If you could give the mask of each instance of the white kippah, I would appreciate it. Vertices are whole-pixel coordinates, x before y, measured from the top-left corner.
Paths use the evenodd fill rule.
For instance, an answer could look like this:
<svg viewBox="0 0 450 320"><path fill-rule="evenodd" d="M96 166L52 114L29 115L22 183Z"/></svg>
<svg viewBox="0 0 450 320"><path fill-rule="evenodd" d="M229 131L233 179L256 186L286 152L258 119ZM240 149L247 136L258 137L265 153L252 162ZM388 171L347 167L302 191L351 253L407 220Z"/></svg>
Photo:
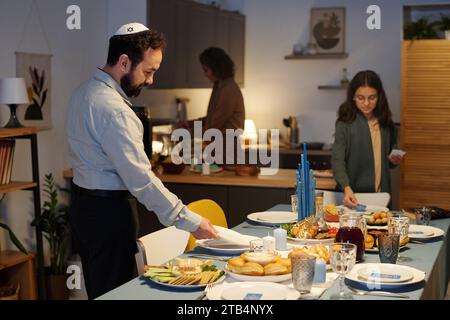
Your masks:
<svg viewBox="0 0 450 320"><path fill-rule="evenodd" d="M125 35L132 34L144 31L149 30L146 26L140 23L130 23L123 25L118 29L114 35Z"/></svg>

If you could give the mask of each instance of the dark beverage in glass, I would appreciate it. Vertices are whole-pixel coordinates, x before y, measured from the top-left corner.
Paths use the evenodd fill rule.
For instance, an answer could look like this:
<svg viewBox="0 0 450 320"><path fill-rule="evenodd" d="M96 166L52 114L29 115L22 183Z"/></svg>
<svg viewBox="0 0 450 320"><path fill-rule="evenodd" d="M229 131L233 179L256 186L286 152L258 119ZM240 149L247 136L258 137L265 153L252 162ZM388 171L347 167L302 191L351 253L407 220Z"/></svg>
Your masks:
<svg viewBox="0 0 450 320"><path fill-rule="evenodd" d="M335 242L350 243L354 243L357 247L357 255L356 260L360 262L363 258L365 249L365 244L364 237L363 233L360 228L356 227L351 227L343 226L345 227L340 227L336 235Z"/></svg>

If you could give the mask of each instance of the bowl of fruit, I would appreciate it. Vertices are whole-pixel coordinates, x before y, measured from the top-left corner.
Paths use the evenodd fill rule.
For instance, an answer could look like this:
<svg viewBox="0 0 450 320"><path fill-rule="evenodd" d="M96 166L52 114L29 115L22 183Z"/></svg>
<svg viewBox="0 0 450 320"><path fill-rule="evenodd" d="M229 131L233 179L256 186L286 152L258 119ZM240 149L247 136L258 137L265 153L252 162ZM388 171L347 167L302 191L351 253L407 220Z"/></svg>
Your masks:
<svg viewBox="0 0 450 320"><path fill-rule="evenodd" d="M388 217L394 216L392 212L373 212L367 219L367 225L372 226L386 226L388 221Z"/></svg>

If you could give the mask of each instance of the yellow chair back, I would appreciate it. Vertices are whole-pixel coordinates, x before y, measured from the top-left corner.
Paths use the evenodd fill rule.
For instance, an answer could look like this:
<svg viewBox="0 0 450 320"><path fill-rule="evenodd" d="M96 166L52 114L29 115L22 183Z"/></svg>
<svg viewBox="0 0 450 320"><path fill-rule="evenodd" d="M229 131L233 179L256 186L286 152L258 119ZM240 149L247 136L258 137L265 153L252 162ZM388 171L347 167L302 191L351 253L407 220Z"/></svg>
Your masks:
<svg viewBox="0 0 450 320"><path fill-rule="evenodd" d="M203 200L194 201L187 205L188 209L210 220L212 224L223 227L228 228L228 225L226 219L225 214L223 210L215 201L207 199L201 199ZM196 247L196 240L191 234L185 251L191 250Z"/></svg>

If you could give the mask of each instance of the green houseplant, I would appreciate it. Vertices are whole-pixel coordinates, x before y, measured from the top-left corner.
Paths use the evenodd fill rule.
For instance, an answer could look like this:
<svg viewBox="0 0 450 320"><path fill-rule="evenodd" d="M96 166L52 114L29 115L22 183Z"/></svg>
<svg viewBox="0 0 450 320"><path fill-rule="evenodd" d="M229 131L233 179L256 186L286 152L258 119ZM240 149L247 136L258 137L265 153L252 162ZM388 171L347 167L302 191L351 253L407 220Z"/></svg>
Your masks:
<svg viewBox="0 0 450 320"><path fill-rule="evenodd" d="M445 33L445 38L448 40L450 40L450 17L448 16L441 15L441 19L439 21L435 22L439 29Z"/></svg>
<svg viewBox="0 0 450 320"><path fill-rule="evenodd" d="M406 24L404 28L404 40L413 40L434 39L438 39L438 35L436 29L436 23L429 23L426 18L422 18L417 21Z"/></svg>
<svg viewBox="0 0 450 320"><path fill-rule="evenodd" d="M4 223L0 222L0 228L2 228L6 230L8 232L10 239L15 246L22 252L25 254L28 254L27 250L25 248L13 232L10 228L9 226Z"/></svg>
<svg viewBox="0 0 450 320"><path fill-rule="evenodd" d="M47 197L44 203L41 216L33 221L32 225L40 227L44 236L48 241L50 248L50 262L49 275L47 279L47 294L50 299L66 299L68 295L68 291L66 285L66 267L67 252L70 236L70 231L68 215L68 206L59 204L58 195L58 189L55 183L52 173L45 174L45 179L43 191Z"/></svg>

